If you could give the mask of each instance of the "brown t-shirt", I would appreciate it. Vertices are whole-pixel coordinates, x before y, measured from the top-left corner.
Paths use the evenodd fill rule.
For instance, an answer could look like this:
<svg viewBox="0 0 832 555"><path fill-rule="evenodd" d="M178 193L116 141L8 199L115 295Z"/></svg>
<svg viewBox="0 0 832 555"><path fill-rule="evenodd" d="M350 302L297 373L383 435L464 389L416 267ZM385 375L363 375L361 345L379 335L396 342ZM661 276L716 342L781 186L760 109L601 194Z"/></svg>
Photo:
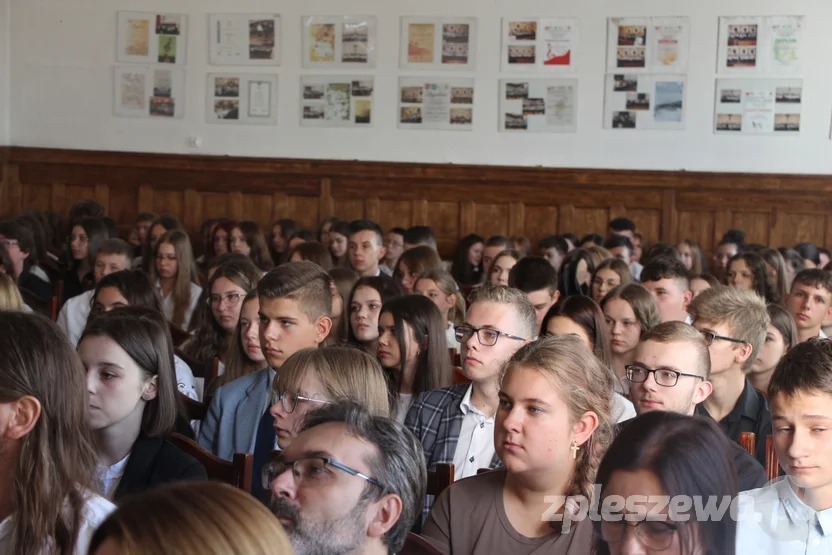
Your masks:
<svg viewBox="0 0 832 555"><path fill-rule="evenodd" d="M591 520L587 518L580 522L573 522L568 535L555 532L536 538L525 537L516 531L506 515L503 498L503 487L506 475L506 470L496 470L461 480L444 490L437 499L423 528L421 534L431 539L442 552L451 555L488 555L499 554L522 555L589 555L592 550L592 529Z"/></svg>

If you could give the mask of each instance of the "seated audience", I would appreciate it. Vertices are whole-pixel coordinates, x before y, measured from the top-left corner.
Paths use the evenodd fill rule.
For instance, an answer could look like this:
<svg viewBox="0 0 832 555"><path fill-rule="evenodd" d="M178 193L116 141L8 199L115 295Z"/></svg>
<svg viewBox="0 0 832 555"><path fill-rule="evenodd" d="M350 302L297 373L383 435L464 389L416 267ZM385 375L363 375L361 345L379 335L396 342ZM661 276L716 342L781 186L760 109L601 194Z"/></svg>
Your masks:
<svg viewBox="0 0 832 555"><path fill-rule="evenodd" d="M605 296L600 305L604 315L610 340L610 348L612 355L611 366L615 376L615 391L623 395L628 394L629 384L626 380L626 366L632 363L638 343L648 331L661 322L657 304L654 298L644 286L632 282L631 284L616 287Z"/></svg>
<svg viewBox="0 0 832 555"><path fill-rule="evenodd" d="M641 279L642 284L655 298L662 322L675 321L680 321L688 323L692 321L686 309L694 296L690 289L690 274L678 258L662 257L655 257L650 260L642 272Z"/></svg>
<svg viewBox="0 0 832 555"><path fill-rule="evenodd" d="M752 386L765 395L767 392L770 379L780 359L793 347L798 343L798 331L791 315L786 309L778 305L768 304L767 309L770 319L765 338L757 356L747 376Z"/></svg>
<svg viewBox="0 0 832 555"><path fill-rule="evenodd" d="M681 261L684 266L691 275L696 275L704 273L707 268L702 250L697 242L693 239L683 239L676 246Z"/></svg>
<svg viewBox="0 0 832 555"><path fill-rule="evenodd" d="M279 264L285 261L285 255L288 250L288 243L290 238L298 228L297 224L293 219L283 218L274 222L271 233L269 237L269 247L272 260Z"/></svg>
<svg viewBox="0 0 832 555"><path fill-rule="evenodd" d="M496 255L489 276L489 280L493 285L508 286L510 271L522 257L520 253L513 249L502 251Z"/></svg>
<svg viewBox="0 0 832 555"><path fill-rule="evenodd" d="M296 229L289 237L287 245L287 253L292 251L296 247L302 243L316 241L317 237L316 233L307 229Z"/></svg>
<svg viewBox="0 0 832 555"><path fill-rule="evenodd" d="M780 299L784 302L789 292L790 285L786 279L786 263L779 251L773 248L764 248L757 253L764 259L769 278Z"/></svg>
<svg viewBox="0 0 832 555"><path fill-rule="evenodd" d="M110 502L94 493L98 489L94 477L96 458L93 440L87 423L88 403L84 370L74 350L63 337L59 328L43 316L13 312L0 312L0 334L5 344L0 351L0 523L0 555L36 555L42 553L59 553L69 555L85 555L94 530L115 508Z"/></svg>
<svg viewBox="0 0 832 555"><path fill-rule="evenodd" d="M489 238L485 244L482 257L483 279L487 281L491 275L492 266L496 259L497 255L506 250L513 250L514 246L513 242L509 237L498 235Z"/></svg>
<svg viewBox="0 0 832 555"><path fill-rule="evenodd" d="M738 443L742 432L753 432L756 437L756 458L764 467L766 463L765 448L765 437L771 433L771 420L768 405L764 396L755 390L746 377L756 358L763 343L770 320L763 299L750 291L734 287L718 286L704 291L691 303L689 311L694 318L693 326L700 331L709 347L713 393L697 407L697 414L709 416L716 420L730 439Z"/></svg>
<svg viewBox="0 0 832 555"><path fill-rule="evenodd" d="M552 306L559 300L560 296L557 286L557 272L543 257L525 257L516 263L512 268L509 274L509 286L518 289L526 294L535 310L539 330L544 317Z"/></svg>
<svg viewBox="0 0 832 555"><path fill-rule="evenodd" d="M577 337L544 337L519 349L506 364L500 385L493 444L504 468L456 482L439 495L421 532L433 540L444 554L528 553L589 554L592 531L591 520L583 518L572 524L570 517L576 516L561 504L561 519L541 518L552 512L552 496L584 496L591 500L597 462L611 441L612 427L609 411L612 399L612 376Z"/></svg>
<svg viewBox="0 0 832 555"><path fill-rule="evenodd" d="M753 291L768 303L779 304L783 301L769 276L769 270L764 259L757 252L746 251L735 256L729 262L726 277L726 285L742 287Z"/></svg>
<svg viewBox="0 0 832 555"><path fill-rule="evenodd" d="M167 485L126 500L101 525L92 538L88 555L129 555L198 553L202 555L293 555L294 551L283 528L267 508L240 489L219 482L206 482L198 484L186 483Z"/></svg>
<svg viewBox="0 0 832 555"><path fill-rule="evenodd" d="M399 257L392 275L393 279L400 285L405 294L413 294L415 283L419 276L425 272L432 270L442 270L442 262L436 250L426 246L420 245L407 250Z"/></svg>
<svg viewBox="0 0 832 555"><path fill-rule="evenodd" d="M608 237L621 236L632 239L636 230L636 224L631 220L624 217L618 217L613 219L609 222Z"/></svg>
<svg viewBox="0 0 832 555"><path fill-rule="evenodd" d="M73 225L71 234L68 240L68 249L71 256L69 268L64 275L64 298L72 298L93 287L95 283L93 273L97 252L101 244L110 237L107 226L101 219L93 218L84 218Z"/></svg>
<svg viewBox="0 0 832 555"><path fill-rule="evenodd" d="M349 262L352 268L362 277L382 276L379 265L387 252L383 245L384 241L383 234L378 224L368 220L355 220L350 225L348 251Z"/></svg>
<svg viewBox="0 0 832 555"><path fill-rule="evenodd" d="M94 288L66 301L58 316L57 324L64 332L71 345L76 346L89 316L92 307L95 290ZM116 272L129 269L132 265L132 247L121 239L112 238L104 241L99 248L96 257L94 267L94 280L97 285L103 277Z"/></svg>
<svg viewBox="0 0 832 555"><path fill-rule="evenodd" d="M340 221L333 224L329 233L329 247L333 262L335 267L349 267L348 249L348 245L350 233L350 223L345 221Z"/></svg>
<svg viewBox="0 0 832 555"><path fill-rule="evenodd" d="M598 234L592 233L583 236L580 240L579 244L580 248L588 249L591 247L596 247L604 245L604 238Z"/></svg>
<svg viewBox="0 0 832 555"><path fill-rule="evenodd" d="M412 226L406 230L403 236L403 250L406 251L419 246L426 246L438 252L437 244L434 233L430 227L426 226Z"/></svg>
<svg viewBox="0 0 832 555"><path fill-rule="evenodd" d="M184 227L181 222L172 216L166 215L160 215L151 223L142 251L142 256L135 258L133 262L134 268L140 268L150 274L151 268L155 265L154 248L156 243L160 237L169 231L178 230L184 231ZM217 252L218 255L223 253Z"/></svg>
<svg viewBox="0 0 832 555"><path fill-rule="evenodd" d="M485 241L481 236L474 234L470 234L460 239L452 262L451 273L456 282L463 286L471 286L481 282L484 270L483 265L483 254L485 246Z"/></svg>
<svg viewBox="0 0 832 555"><path fill-rule="evenodd" d="M89 405L89 425L92 430L99 461L98 471L103 495L112 500L144 491L160 484L182 480L198 480L207 478L205 470L198 462L164 439L173 431L176 418L177 402L172 342L163 316L155 310L141 307L124 307L96 317L85 328L78 344L78 354L86 370Z"/></svg>
<svg viewBox="0 0 832 555"><path fill-rule="evenodd" d="M378 347L378 318L383 304L394 297L402 294L400 286L389 276L361 277L355 284L349 297L349 324L348 343L361 346L375 357Z"/></svg>
<svg viewBox="0 0 832 555"><path fill-rule="evenodd" d="M524 236L513 236L512 240L514 244L514 249L523 257L528 256L530 252L531 246L530 242L528 238Z"/></svg>
<svg viewBox="0 0 832 555"><path fill-rule="evenodd" d="M410 407L417 396L450 385L452 376L447 346L444 334L445 324L439 310L432 301L420 295L405 295L385 302L380 313L378 325L378 358L388 377L391 395L394 400L392 414L398 422L403 423Z"/></svg>
<svg viewBox="0 0 832 555"><path fill-rule="evenodd" d="M815 337L827 338L822 329L823 322L832 318L832 275L828 272L818 269L806 269L799 272L794 278L789 295L786 299L785 306L794 319L798 330L798 341L802 342Z"/></svg>
<svg viewBox="0 0 832 555"><path fill-rule="evenodd" d="M352 290L359 278L358 274L348 268L335 267L327 271L333 281L332 296L332 328L325 342L326 345L345 343L348 339L350 323L349 312L347 305L350 298L350 294Z"/></svg>
<svg viewBox="0 0 832 555"><path fill-rule="evenodd" d="M795 246L794 250L798 252L804 261L804 268L808 269L813 268L823 268L820 264L820 255L817 247L811 243L807 242L803 242Z"/></svg>
<svg viewBox="0 0 832 555"><path fill-rule="evenodd" d="M308 260L317 264L327 272L333 268L332 256L328 248L321 243L314 241L302 243L292 248L289 257L289 262Z"/></svg>
<svg viewBox="0 0 832 555"><path fill-rule="evenodd" d="M680 255L675 246L668 243L659 242L651 246L644 257L643 262L645 266L651 262L655 258L662 257L672 259L680 259Z"/></svg>
<svg viewBox="0 0 832 555"><path fill-rule="evenodd" d="M541 256L547 260L557 273L560 268L563 260L570 250L569 246L564 238L560 236L553 235L542 239L538 244L538 248Z"/></svg>
<svg viewBox="0 0 832 555"><path fill-rule="evenodd" d="M162 303L164 313L169 322L183 330L187 330L193 313L203 290L197 283L198 277L189 238L186 232L179 230L166 232L157 240L153 248L154 264L151 265L150 277L156 288Z"/></svg>
<svg viewBox="0 0 832 555"><path fill-rule="evenodd" d="M559 275L559 289L561 298L568 297L574 295L588 295L590 291L590 281L597 265L595 260L595 256L588 250L584 248L575 248L564 258Z"/></svg>
<svg viewBox="0 0 832 555"><path fill-rule="evenodd" d="M728 505L728 501L738 494L726 440L714 423L701 419L665 412L652 412L640 416L629 423L613 442L600 465L596 482L602 486L598 502L602 517L594 522L596 533L593 553L598 555L641 554L673 554L684 555L707 554L734 555L737 524L728 511L705 514L699 508L705 504ZM671 500L668 505L663 499Z"/></svg>
<svg viewBox="0 0 832 555"><path fill-rule="evenodd" d="M219 377L213 390L237 379L250 374L267 366L260 343L259 326L259 298L256 288L249 291L242 302L239 320L231 339L227 353L224 371Z"/></svg>
<svg viewBox="0 0 832 555"><path fill-rule="evenodd" d="M795 275L804 269L804 262L801 256L793 249L786 247L782 247L778 249L784 259L785 264L784 269L786 281L786 289L790 291Z"/></svg>
<svg viewBox="0 0 832 555"><path fill-rule="evenodd" d="M567 254L573 250L579 245L578 238L574 233L568 232L560 235L566 242L568 247Z"/></svg>
<svg viewBox="0 0 832 555"><path fill-rule="evenodd" d="M626 285L633 282L629 267L625 262L617 258L612 258L603 261L597 266L591 278L591 284L590 295L593 301L599 303L609 291L620 285Z"/></svg>
<svg viewBox="0 0 832 555"><path fill-rule="evenodd" d="M12 265L10 274L15 280L20 289L27 291L42 301L51 300L53 293L52 285L47 281L37 276L32 270L36 262L34 238L30 229L17 220L0 221L0 244L5 250Z"/></svg>
<svg viewBox="0 0 832 555"><path fill-rule="evenodd" d="M744 503L739 503L737 542L737 553L744 555L771 555L789 553L829 553L832 548L832 537L829 533L829 518L832 508L830 456L832 445L828 432L832 419L832 341L815 338L797 345L781 359L769 383L768 396L771 406L773 448L778 462L787 476L749 493Z"/></svg>
<svg viewBox="0 0 832 555"><path fill-rule="evenodd" d="M713 385L710 381L711 362L708 347L700 333L692 326L676 321L659 324L648 332L638 346L633 364L627 367L627 377L630 383L630 392L636 411L639 415L652 411L667 411L691 416L695 414L696 406L704 401L713 392ZM763 466L736 442L728 442L737 476L737 483L740 491L755 489L766 483L766 475Z"/></svg>
<svg viewBox="0 0 832 555"><path fill-rule="evenodd" d="M465 315L465 301L450 273L444 270L438 269L423 273L418 279L414 287L414 293L425 296L435 303L440 312L442 319L446 324L445 338L447 347L459 351L460 343L456 340L455 327L463 323Z"/></svg>
<svg viewBox="0 0 832 555"><path fill-rule="evenodd" d="M534 310L525 294L518 290L484 283L469 296L469 307L464 323L456 328L457 338L461 343L462 372L472 383L456 385L425 393L416 399L406 417L405 424L421 442L424 450L427 468L434 471L436 464L455 464L455 480L475 475L480 468L495 468L500 462L494 448L494 416L497 412L500 372L504 363L523 345L536 338L537 326ZM425 500L423 515L427 516L434 498L429 495Z"/></svg>
<svg viewBox="0 0 832 555"><path fill-rule="evenodd" d="M394 227L387 232L385 239L385 245L386 251L385 256L381 263L380 268L385 275L392 275L396 267L397 261L404 251L404 236L406 229L399 227Z"/></svg>
<svg viewBox="0 0 832 555"><path fill-rule="evenodd" d="M743 251L745 247L745 235L741 230L732 229L725 233L718 245L713 258L714 265L710 272L722 283L726 283L725 282L729 260Z"/></svg>
<svg viewBox="0 0 832 555"><path fill-rule="evenodd" d="M375 416L391 417L391 397L387 379L377 360L367 353L355 348L346 346L327 347L303 349L289 357L281 368L279 378L273 385L270 402L270 413L274 419L273 423L277 446L282 450L287 450L303 428L306 415L320 407L332 403L351 401L359 404ZM261 469L254 469L258 474Z"/></svg>
<svg viewBox="0 0 832 555"><path fill-rule="evenodd" d="M692 299L697 297L702 291L715 286L720 285L719 281L713 276L709 274L701 274L690 277L690 288L692 295Z"/></svg>
<svg viewBox="0 0 832 555"><path fill-rule="evenodd" d="M238 222L232 229L229 238L229 245L231 252L242 254L249 257L254 264L264 273L274 268L274 263L269 252L264 235L259 226L256 222L248 220Z"/></svg>
<svg viewBox="0 0 832 555"><path fill-rule="evenodd" d="M329 232L334 224L340 220L336 217L332 216L322 220L319 226L316 240L324 245L328 245L329 239Z"/></svg>
<svg viewBox="0 0 832 555"><path fill-rule="evenodd" d="M389 418L374 415L356 403L334 403L326 405L307 416L305 427L288 449L266 467L262 474L263 486L271 489L270 509L285 528L296 555L313 555L325 553L348 553L369 555L376 553L401 553L408 534L418 515L427 480L420 447L413 435Z"/></svg>
<svg viewBox="0 0 832 555"><path fill-rule="evenodd" d="M631 240L627 236L621 235L614 235L604 242L603 247L615 258L619 259L627 265L633 280L637 281L641 279L641 274L643 267L640 263L632 261L634 249Z"/></svg>

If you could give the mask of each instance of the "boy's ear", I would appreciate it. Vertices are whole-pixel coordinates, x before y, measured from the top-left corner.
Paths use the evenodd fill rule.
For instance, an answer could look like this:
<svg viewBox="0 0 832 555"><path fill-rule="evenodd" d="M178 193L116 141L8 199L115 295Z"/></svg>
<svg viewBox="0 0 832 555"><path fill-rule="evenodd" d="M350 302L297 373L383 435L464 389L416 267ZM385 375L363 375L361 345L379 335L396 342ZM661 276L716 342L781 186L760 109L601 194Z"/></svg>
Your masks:
<svg viewBox="0 0 832 555"><path fill-rule="evenodd" d="M328 336L331 330L332 326L332 320L327 316L322 316L316 321L315 325L316 329L315 340L317 344L321 344Z"/></svg>

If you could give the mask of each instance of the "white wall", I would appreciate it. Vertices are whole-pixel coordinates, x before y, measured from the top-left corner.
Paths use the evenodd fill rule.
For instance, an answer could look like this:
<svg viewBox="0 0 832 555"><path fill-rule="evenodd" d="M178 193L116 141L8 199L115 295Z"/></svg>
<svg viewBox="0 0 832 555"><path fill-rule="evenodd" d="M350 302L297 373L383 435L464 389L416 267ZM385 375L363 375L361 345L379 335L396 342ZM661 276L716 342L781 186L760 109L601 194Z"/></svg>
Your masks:
<svg viewBox="0 0 832 555"><path fill-rule="evenodd" d="M11 1L11 78L10 137L12 144L43 147L287 157L675 170L832 173L832 143L829 139L832 104L832 0L626 0L421 0L417 2L393 0L0 0L0 6ZM718 15L806 15L802 133L797 137L758 137L716 136L712 133ZM602 129L603 89L607 16L690 16L692 57L688 78L686 130L625 132ZM582 18L582 37L578 59L580 96L577 135L517 135L497 132L500 25L503 16L576 16ZM399 131L396 127L396 92L398 75L399 15L474 15L480 19L474 132ZM374 129L311 129L299 127L300 23L301 15L374 14L378 17L380 54L375 83ZM279 125L271 128L208 125L204 113L206 72L218 70L207 65L207 14L213 12L277 12L283 16L283 65L275 70L279 75ZM115 60L116 14L118 10L163 11L189 13L186 116L182 121L137 120L112 117L112 83ZM201 149L188 148L188 136L202 137ZM0 36L0 75L2 79L3 41Z"/></svg>
<svg viewBox="0 0 832 555"><path fill-rule="evenodd" d="M9 81L10 73L10 4L9 0L0 0L0 145L7 145L9 141L9 103L10 85Z"/></svg>

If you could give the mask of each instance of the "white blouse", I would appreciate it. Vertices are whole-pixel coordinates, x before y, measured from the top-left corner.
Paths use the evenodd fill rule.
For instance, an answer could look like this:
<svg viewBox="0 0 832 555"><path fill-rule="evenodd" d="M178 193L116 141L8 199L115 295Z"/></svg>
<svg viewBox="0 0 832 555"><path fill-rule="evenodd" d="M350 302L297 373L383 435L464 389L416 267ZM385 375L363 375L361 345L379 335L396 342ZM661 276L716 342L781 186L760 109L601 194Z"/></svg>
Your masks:
<svg viewBox="0 0 832 555"><path fill-rule="evenodd" d="M174 303L172 294L164 295L160 284L157 280L156 289L162 301L162 306L164 314L167 320L172 322L184 330L187 330L194 311L199 301L202 292L202 288L193 282L190 283L190 300L189 305L185 312L184 318L184 322L173 322Z"/></svg>

